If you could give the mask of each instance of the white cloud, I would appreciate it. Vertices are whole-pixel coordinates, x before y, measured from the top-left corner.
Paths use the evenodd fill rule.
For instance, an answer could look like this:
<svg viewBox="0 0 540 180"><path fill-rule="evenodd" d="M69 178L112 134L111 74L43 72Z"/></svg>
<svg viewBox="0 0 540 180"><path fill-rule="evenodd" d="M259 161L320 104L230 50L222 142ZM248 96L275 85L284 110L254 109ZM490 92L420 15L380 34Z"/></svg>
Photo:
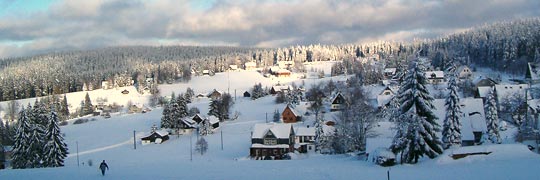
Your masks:
<svg viewBox="0 0 540 180"><path fill-rule="evenodd" d="M272 47L316 43L328 44L337 43L355 43L359 41L396 40L409 40L415 37L432 37L480 24L522 17L539 16L540 1L534 0L472 0L468 1L448 0L437 1L433 0L384 0L380 1L354 0L341 1L307 0L279 1L273 0L234 1L223 0L215 2L212 7L201 9L192 9L191 3L197 0L135 0L131 1L115 0L104 0L82 1L62 0L53 5L46 11L20 17L0 17L0 56L22 55L33 52L43 52L61 49L80 49L110 46L140 44L144 45L167 42L166 44L201 45L226 45ZM4 42L32 41L18 48Z"/></svg>

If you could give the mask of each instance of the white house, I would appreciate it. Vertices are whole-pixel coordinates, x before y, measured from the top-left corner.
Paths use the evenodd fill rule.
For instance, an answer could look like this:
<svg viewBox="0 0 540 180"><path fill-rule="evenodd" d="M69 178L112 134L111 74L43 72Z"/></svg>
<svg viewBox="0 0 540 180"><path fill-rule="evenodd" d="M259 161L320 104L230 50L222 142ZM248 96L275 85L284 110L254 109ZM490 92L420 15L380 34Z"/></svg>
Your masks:
<svg viewBox="0 0 540 180"><path fill-rule="evenodd" d="M398 89L396 88L398 87L394 87L392 88L387 86L387 87L380 92L377 96L377 103L378 107L381 107L385 105L390 101L392 97L394 97Z"/></svg>
<svg viewBox="0 0 540 180"><path fill-rule="evenodd" d="M530 85L526 84L521 84L513 85L505 84L501 84L499 85L495 85L495 93L497 101L499 105L499 111L504 111L504 107L500 105L512 98L516 98L525 100L526 96L526 92Z"/></svg>
<svg viewBox="0 0 540 180"><path fill-rule="evenodd" d="M299 127L295 129L296 134L295 139L296 147L295 147L298 151L302 153L313 152L315 151L315 143L314 145L315 139L315 129L316 128L307 126L308 127Z"/></svg>
<svg viewBox="0 0 540 180"><path fill-rule="evenodd" d="M444 73L443 71L427 71L425 72L425 76L427 79L428 83L433 84L437 84L441 83L445 81L444 78L445 78Z"/></svg>
<svg viewBox="0 0 540 180"><path fill-rule="evenodd" d="M473 74L471 70L468 66L463 65L459 67L458 67L456 71L458 75L458 78L463 79L469 78L472 77L472 73Z"/></svg>

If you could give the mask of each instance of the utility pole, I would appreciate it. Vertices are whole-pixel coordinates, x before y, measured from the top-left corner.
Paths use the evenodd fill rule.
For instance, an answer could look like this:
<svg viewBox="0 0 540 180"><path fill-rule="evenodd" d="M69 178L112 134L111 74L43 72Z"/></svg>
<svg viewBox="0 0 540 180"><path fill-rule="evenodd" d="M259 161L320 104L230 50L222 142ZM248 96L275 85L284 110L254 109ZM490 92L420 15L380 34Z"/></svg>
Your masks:
<svg viewBox="0 0 540 180"><path fill-rule="evenodd" d="M193 149L192 146L192 134L191 132L190 139L190 161L194 160L193 159L193 157L192 154L193 156L192 149Z"/></svg>
<svg viewBox="0 0 540 180"><path fill-rule="evenodd" d="M268 116L267 118L268 113L266 111L265 116L265 122L268 123Z"/></svg>
<svg viewBox="0 0 540 180"><path fill-rule="evenodd" d="M223 147L223 131L221 128L220 132L221 136L221 150L225 149Z"/></svg>
<svg viewBox="0 0 540 180"><path fill-rule="evenodd" d="M133 140L134 148L136 151L136 138L135 134L136 136L136 132L134 129L133 134Z"/></svg>
<svg viewBox="0 0 540 180"><path fill-rule="evenodd" d="M76 146L77 160L77 164L79 168L79 154L78 145L78 141L76 141Z"/></svg>
<svg viewBox="0 0 540 180"><path fill-rule="evenodd" d="M390 167L387 171L387 180L390 180Z"/></svg>

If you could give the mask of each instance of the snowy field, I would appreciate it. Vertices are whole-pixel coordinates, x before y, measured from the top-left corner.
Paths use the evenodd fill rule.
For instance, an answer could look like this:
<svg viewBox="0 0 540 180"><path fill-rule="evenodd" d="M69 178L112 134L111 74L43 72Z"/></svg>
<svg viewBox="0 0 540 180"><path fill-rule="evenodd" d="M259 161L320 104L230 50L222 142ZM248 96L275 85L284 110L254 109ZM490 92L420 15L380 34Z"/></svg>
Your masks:
<svg viewBox="0 0 540 180"><path fill-rule="evenodd" d="M293 157L293 160L273 161L258 161L248 159L252 126L256 123L265 123L266 112L270 121L275 108L282 112L285 104L274 104L275 97L269 96L254 101L239 96L259 81L265 86L270 86L278 82L283 83L295 82L299 86L302 80L291 78L279 79L266 78L254 71L242 71L240 72L220 73L212 77L207 76L195 77L188 83L182 83L160 86L163 95L168 95L172 92L183 93L187 87L193 88L196 94L209 92L214 89L226 91L230 81L231 95L236 88L238 97L232 111L242 113L237 120L223 123L216 133L205 137L210 147L205 155L200 155L194 151L190 159L190 139L195 143L197 135L173 136L162 144L141 145L140 139L154 124L159 125L162 109L158 108L143 114L113 114L112 118L106 119L98 117L88 123L76 125L71 124L62 127L70 153L65 167L59 168L0 170L0 179L131 179L325 179L386 179L389 170L391 179L407 180L430 179L444 180L465 179L488 179L492 180L523 179L540 179L540 156L529 151L523 144L508 144L472 147L449 150L434 160L424 159L416 165L397 165L390 168L384 168L353 156L340 155L301 154ZM145 103L147 96L134 93L128 98L114 93L122 90L96 90L91 92L108 97L110 101L121 101L125 103L130 97L134 103ZM471 156L456 160L449 157L451 153L475 151L479 150L493 152L488 155ZM190 107L198 107L203 115L207 113L209 99L201 98L188 105ZM381 134L381 141L392 136L389 123L382 123L376 130ZM110 168L105 177L101 177L98 167L101 160L106 160ZM312 84L330 79L330 78L322 79L305 79L306 89ZM68 95L68 99L72 96L80 102L86 93L81 91L78 95ZM137 138L137 149L133 145L133 134L135 130ZM221 149L221 131L223 135L223 149ZM89 166L88 160L93 161L93 166ZM77 144L79 155L77 159ZM307 124L296 124L302 126Z"/></svg>

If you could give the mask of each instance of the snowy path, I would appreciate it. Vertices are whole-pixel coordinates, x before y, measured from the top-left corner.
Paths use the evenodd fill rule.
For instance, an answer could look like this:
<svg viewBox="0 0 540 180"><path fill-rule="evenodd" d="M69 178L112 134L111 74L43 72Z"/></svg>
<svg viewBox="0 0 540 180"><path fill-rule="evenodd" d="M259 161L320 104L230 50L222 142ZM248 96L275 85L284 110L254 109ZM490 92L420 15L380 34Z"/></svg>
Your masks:
<svg viewBox="0 0 540 180"><path fill-rule="evenodd" d="M129 140L116 144L99 148L94 149L80 152L78 154L79 156L82 155L98 152L115 148L125 145L133 143L133 139L131 137ZM72 157L77 156L76 152L75 154L68 154L68 158Z"/></svg>

